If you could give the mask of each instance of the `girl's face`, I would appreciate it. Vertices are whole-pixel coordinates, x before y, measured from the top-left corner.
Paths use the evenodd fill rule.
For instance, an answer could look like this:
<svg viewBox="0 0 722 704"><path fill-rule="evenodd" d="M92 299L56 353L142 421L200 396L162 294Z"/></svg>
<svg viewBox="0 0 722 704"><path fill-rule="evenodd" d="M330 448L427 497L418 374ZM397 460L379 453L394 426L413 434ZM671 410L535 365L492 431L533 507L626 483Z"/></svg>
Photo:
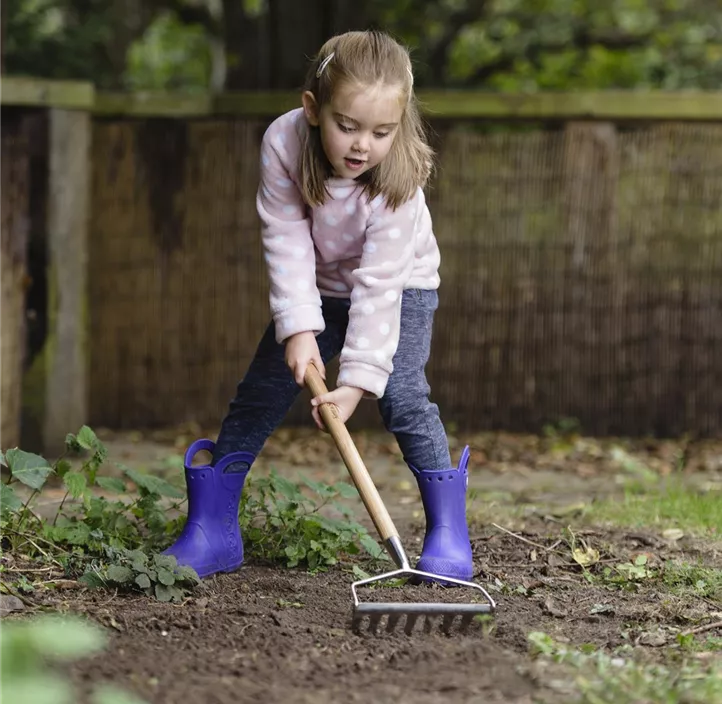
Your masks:
<svg viewBox="0 0 722 704"><path fill-rule="evenodd" d="M332 100L319 110L313 94L307 91L303 96L304 110L309 123L320 128L321 140L325 153L337 176L354 179L380 163L387 156L395 138L402 115L401 95L398 86L383 86L375 89L346 88L337 91Z"/></svg>

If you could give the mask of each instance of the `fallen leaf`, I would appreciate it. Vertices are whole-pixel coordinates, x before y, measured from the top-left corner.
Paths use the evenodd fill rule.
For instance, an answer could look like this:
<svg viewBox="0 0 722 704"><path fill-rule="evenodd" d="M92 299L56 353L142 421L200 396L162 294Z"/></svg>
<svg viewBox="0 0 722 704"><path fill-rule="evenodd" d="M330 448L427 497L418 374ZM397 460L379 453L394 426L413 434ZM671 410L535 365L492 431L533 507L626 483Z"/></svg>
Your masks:
<svg viewBox="0 0 722 704"><path fill-rule="evenodd" d="M612 614L616 611L613 606L608 604L594 604L590 610L590 614Z"/></svg>
<svg viewBox="0 0 722 704"><path fill-rule="evenodd" d="M665 645L667 641L666 637L663 633L659 632L646 632L641 635L639 641L640 644L649 646L654 647L660 647Z"/></svg>
<svg viewBox="0 0 722 704"><path fill-rule="evenodd" d="M566 617L567 613L555 605L551 597L548 597L544 602L544 606L547 612L551 615L558 618L562 618Z"/></svg>
<svg viewBox="0 0 722 704"><path fill-rule="evenodd" d="M21 611L25 609L23 602L17 597L12 595L2 594L0 597L0 616L4 616L14 611Z"/></svg>
<svg viewBox="0 0 722 704"><path fill-rule="evenodd" d="M672 528L664 530L662 534L664 538L668 540L675 541L679 540L684 536L684 532L679 529Z"/></svg>
<svg viewBox="0 0 722 704"><path fill-rule="evenodd" d="M597 563L600 558L600 552L589 546L585 545L582 547L577 547L572 550L572 558L581 566L586 567Z"/></svg>

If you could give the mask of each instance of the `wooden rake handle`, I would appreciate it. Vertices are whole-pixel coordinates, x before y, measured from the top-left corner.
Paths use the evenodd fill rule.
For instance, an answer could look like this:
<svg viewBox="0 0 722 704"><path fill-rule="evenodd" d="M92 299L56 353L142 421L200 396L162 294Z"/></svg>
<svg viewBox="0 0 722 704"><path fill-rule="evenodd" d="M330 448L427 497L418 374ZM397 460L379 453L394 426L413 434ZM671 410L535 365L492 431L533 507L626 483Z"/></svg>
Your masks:
<svg viewBox="0 0 722 704"><path fill-rule="evenodd" d="M336 407L332 404L327 403L319 405L319 413L327 429L333 438L352 479L371 518L381 538L385 542L394 537L398 538L398 533L374 483L344 423L338 415ZM311 363L307 367L305 375L305 382L314 397L328 393L327 388L315 365Z"/></svg>

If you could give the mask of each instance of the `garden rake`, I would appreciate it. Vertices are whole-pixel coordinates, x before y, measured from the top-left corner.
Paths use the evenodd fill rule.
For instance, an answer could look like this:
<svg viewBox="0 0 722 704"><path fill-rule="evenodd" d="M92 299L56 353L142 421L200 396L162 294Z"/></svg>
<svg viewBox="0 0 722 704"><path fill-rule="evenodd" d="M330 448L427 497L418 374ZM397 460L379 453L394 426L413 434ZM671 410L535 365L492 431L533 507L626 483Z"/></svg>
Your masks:
<svg viewBox="0 0 722 704"><path fill-rule="evenodd" d="M394 524L350 435L333 404L322 404L318 409L327 430L334 440L352 479L387 551L398 568L380 575L359 580L352 584L353 608L353 628L360 632L364 617L369 616L369 631L376 632L382 629L391 632L403 625L404 632L410 636L419 617L424 617L424 631L430 632L439 617L442 632L449 633L454 625L456 617L460 617L459 630L464 633L476 615L492 613L496 607L492 597L478 584L423 571L412 568ZM360 602L358 592L360 587L375 585L388 580L399 580L407 577L416 582L437 582L445 586L467 587L472 589L485 601L464 603L404 602ZM327 394L327 388L314 364L309 364L305 376L305 381L314 397Z"/></svg>

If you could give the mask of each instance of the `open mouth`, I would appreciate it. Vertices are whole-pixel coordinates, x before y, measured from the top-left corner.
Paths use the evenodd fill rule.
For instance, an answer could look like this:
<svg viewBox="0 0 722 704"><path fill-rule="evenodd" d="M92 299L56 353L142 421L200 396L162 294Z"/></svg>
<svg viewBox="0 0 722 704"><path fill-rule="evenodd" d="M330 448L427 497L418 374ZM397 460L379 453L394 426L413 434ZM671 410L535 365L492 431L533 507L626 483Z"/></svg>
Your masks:
<svg viewBox="0 0 722 704"><path fill-rule="evenodd" d="M360 169L364 166L366 162L365 160L350 158L344 158L344 162L347 167L352 170L356 170Z"/></svg>

